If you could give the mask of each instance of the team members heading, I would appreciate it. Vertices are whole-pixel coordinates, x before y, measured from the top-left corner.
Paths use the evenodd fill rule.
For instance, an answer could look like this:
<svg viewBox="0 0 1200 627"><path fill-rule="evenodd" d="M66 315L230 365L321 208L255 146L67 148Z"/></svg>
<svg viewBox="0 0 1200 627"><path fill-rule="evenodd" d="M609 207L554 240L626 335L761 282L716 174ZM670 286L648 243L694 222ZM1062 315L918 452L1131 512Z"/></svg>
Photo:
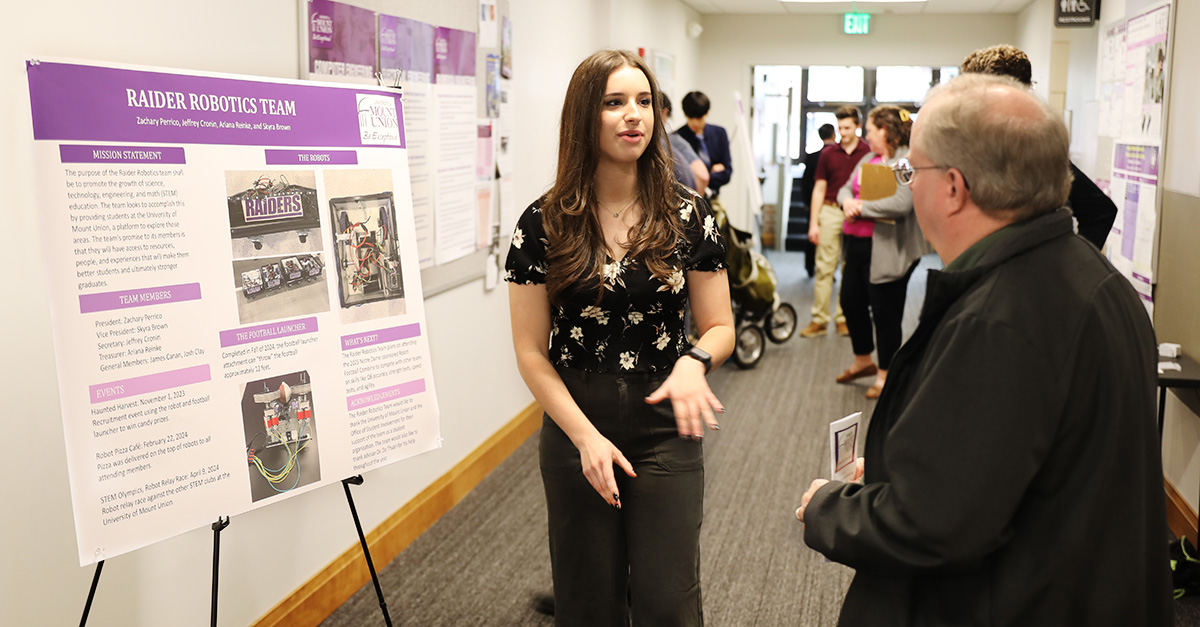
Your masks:
<svg viewBox="0 0 1200 627"><path fill-rule="evenodd" d="M295 101L239 96L232 96L152 90L139 90L126 88L127 106L132 108L153 109L171 109L229 113L259 114L296 116Z"/></svg>

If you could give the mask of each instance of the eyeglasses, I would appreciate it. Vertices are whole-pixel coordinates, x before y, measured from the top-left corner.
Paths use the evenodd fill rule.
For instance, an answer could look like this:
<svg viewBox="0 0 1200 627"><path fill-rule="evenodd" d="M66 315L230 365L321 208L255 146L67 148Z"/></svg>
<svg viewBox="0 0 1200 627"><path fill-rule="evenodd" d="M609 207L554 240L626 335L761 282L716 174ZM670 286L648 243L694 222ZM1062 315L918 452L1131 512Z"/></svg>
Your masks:
<svg viewBox="0 0 1200 627"><path fill-rule="evenodd" d="M948 170L951 166L933 165L916 167L912 166L907 158L902 158L892 169L898 183L905 186L911 185L917 171L925 169L937 169ZM969 184L963 176L964 185L969 191L970 187Z"/></svg>

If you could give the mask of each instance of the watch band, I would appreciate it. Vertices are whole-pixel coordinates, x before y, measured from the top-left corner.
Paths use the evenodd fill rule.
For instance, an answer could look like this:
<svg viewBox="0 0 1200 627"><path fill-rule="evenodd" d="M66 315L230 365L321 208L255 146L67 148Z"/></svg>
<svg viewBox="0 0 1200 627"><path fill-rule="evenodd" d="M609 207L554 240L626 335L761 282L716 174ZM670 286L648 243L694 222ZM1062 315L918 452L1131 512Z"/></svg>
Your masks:
<svg viewBox="0 0 1200 627"><path fill-rule="evenodd" d="M685 355L694 359L700 362L704 365L706 374L710 372L712 368L712 358L710 354L696 346L691 346L688 351L685 352Z"/></svg>

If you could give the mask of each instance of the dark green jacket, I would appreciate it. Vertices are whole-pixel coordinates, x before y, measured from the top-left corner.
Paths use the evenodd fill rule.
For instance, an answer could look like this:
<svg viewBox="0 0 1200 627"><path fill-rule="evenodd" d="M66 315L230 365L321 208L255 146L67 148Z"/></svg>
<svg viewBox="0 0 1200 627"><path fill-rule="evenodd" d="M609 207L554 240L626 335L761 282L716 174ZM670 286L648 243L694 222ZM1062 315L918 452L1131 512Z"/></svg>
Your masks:
<svg viewBox="0 0 1200 627"><path fill-rule="evenodd" d="M1091 246L1073 233L1069 211L1061 209L1029 221L987 251L977 264L961 272L930 272L919 328L897 354L867 434L865 485L832 483L818 491L806 510L805 541L810 547L857 570L840 615L841 625L1172 625L1163 482L1155 415L1156 357L1154 330L1131 285Z"/></svg>

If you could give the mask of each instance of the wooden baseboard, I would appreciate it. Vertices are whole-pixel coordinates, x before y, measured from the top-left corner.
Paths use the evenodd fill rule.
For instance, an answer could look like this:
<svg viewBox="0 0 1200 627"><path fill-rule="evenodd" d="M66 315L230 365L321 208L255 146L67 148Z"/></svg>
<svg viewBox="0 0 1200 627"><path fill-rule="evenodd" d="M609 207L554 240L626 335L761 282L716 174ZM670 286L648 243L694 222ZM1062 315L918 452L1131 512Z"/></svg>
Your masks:
<svg viewBox="0 0 1200 627"><path fill-rule="evenodd" d="M1168 524L1172 532L1177 537L1187 536L1193 544L1200 546L1197 542L1198 536L1198 517L1184 498L1170 481L1164 478L1166 498Z"/></svg>
<svg viewBox="0 0 1200 627"><path fill-rule="evenodd" d="M540 427L542 411L535 401L453 468L433 483L367 534L367 540L375 567L380 570L457 503ZM360 546L355 544L252 625L252 627L316 627L371 579Z"/></svg>

